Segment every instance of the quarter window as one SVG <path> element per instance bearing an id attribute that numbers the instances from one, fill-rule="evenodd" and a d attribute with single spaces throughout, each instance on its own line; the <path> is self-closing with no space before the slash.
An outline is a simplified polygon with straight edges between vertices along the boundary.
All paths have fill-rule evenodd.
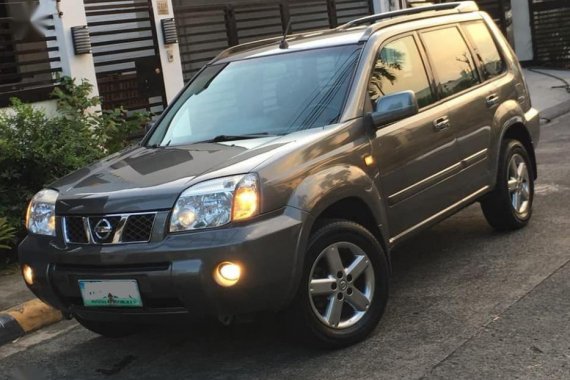
<path id="1" fill-rule="evenodd" d="M 368 89 L 371 100 L 374 102 L 379 98 L 383 96 L 402 91 L 410 90 L 415 92 L 420 108 L 429 105 L 435 101 L 427 76 L 424 65 L 413 36 L 407 36 L 387 44 L 380 51 L 377 58 L 369 85 Z"/>
<path id="2" fill-rule="evenodd" d="M 432 60 L 434 70 L 438 77 L 442 97 L 445 98 L 469 88 L 479 83 L 478 77 L 475 64 L 467 45 L 456 27 L 452 27 L 425 32 L 422 34 L 426 49 Z"/>
<path id="3" fill-rule="evenodd" d="M 486 79 L 490 79 L 499 75 L 504 71 L 505 65 L 494 41 L 486 25 L 480 21 L 476 23 L 466 24 L 464 27 L 470 37 L 477 55 L 482 64 L 483 74 Z"/>

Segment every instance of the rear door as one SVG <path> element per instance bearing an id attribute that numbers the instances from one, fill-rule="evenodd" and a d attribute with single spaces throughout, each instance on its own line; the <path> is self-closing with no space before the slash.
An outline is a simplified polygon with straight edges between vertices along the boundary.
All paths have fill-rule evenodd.
<path id="1" fill-rule="evenodd" d="M 378 129 L 372 141 L 373 151 L 380 173 L 380 184 L 388 204 L 391 240 L 395 241 L 434 215 L 457 201 L 454 176 L 458 169 L 459 154 L 457 150 L 454 131 L 448 122 L 448 107 L 444 104 L 437 105 L 432 78 L 416 33 L 412 33 L 391 39 L 379 48 L 367 91 L 370 98 L 369 108 L 380 97 L 404 90 L 413 90 L 416 94 L 420 108 L 419 114 Z"/>
<path id="2" fill-rule="evenodd" d="M 467 197 L 488 185 L 490 172 L 489 159 L 493 112 L 494 86 L 491 82 L 486 82 L 478 68 L 479 61 L 475 59 L 475 55 L 467 39 L 459 25 L 447 25 L 442 27 L 422 31 L 420 34 L 425 48 L 434 68 L 434 74 L 437 82 L 440 99 L 445 102 L 448 108 L 449 121 L 457 139 L 457 145 L 460 157 L 461 173 L 457 176 L 463 186 L 457 190 L 463 197 Z"/>

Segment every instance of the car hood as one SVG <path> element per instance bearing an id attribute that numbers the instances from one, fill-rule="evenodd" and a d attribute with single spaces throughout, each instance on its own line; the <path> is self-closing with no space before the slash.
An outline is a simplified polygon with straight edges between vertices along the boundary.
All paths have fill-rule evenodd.
<path id="1" fill-rule="evenodd" d="M 59 191 L 59 196 L 56 205 L 56 213 L 62 215 L 77 214 L 88 215 L 162 210 L 172 208 L 180 193 L 194 183 L 203 179 L 250 172 L 275 150 L 294 141 L 295 137 L 281 136 L 237 141 L 226 143 L 201 143 L 184 146 L 160 148 L 132 147 L 64 177 L 49 186 Z"/>

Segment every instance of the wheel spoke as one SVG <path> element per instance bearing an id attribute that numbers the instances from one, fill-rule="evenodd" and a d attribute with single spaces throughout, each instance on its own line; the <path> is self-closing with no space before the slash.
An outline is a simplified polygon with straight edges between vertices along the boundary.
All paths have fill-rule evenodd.
<path id="1" fill-rule="evenodd" d="M 368 266 L 368 261 L 366 257 L 362 255 L 358 255 L 352 263 L 346 270 L 346 274 L 352 276 L 352 281 L 355 281 L 364 271 Z"/>
<path id="2" fill-rule="evenodd" d="M 369 301 L 363 293 L 359 290 L 355 288 L 353 288 L 352 294 L 351 294 L 346 297 L 346 301 L 357 311 L 365 311 L 367 308 L 370 302 Z"/>
<path id="3" fill-rule="evenodd" d="M 525 165 L 524 162 L 522 162 L 518 165 L 517 169 L 516 174 L 517 172 L 517 176 L 519 179 L 523 178 L 525 169 Z"/>
<path id="4" fill-rule="evenodd" d="M 512 203 L 513 207 L 517 212 L 519 208 L 519 193 L 520 192 L 516 191 L 512 194 Z"/>
<path id="5" fill-rule="evenodd" d="M 517 165 L 515 161 L 514 157 L 513 158 L 510 162 L 510 170 L 513 176 L 516 178 L 517 174 Z"/>
<path id="6" fill-rule="evenodd" d="M 326 312 L 325 316 L 325 320 L 332 326 L 336 327 L 339 323 L 341 318 L 344 301 L 340 300 L 336 297 L 332 296 L 329 301 Z"/>
<path id="7" fill-rule="evenodd" d="M 517 185 L 518 183 L 516 178 L 510 178 L 508 182 L 508 190 L 511 192 L 515 191 L 517 189 Z"/>
<path id="8" fill-rule="evenodd" d="M 310 283 L 310 290 L 311 294 L 316 296 L 319 295 L 327 295 L 333 293 L 332 285 L 336 283 L 336 280 L 333 278 L 325 278 L 323 279 L 312 279 Z"/>
<path id="9" fill-rule="evenodd" d="M 528 183 L 524 183 L 522 187 L 522 194 L 524 198 L 524 200 L 529 200 L 530 198 L 529 184 Z"/>
<path id="10" fill-rule="evenodd" d="M 327 250 L 326 257 L 329 268 L 331 272 L 331 274 L 336 275 L 337 272 L 343 272 L 344 270 L 344 266 L 343 266 L 337 246 L 332 246 Z"/>

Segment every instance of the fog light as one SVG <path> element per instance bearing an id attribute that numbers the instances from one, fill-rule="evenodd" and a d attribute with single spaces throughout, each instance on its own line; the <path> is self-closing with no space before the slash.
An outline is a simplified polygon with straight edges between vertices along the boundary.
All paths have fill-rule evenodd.
<path id="1" fill-rule="evenodd" d="M 235 285 L 239 281 L 241 274 L 241 269 L 240 265 L 234 263 L 228 262 L 223 262 L 218 265 L 214 273 L 214 278 L 216 282 L 220 285 L 225 287 L 229 287 Z"/>
<path id="2" fill-rule="evenodd" d="M 22 268 L 22 274 L 25 281 L 29 286 L 33 285 L 34 281 L 34 275 L 33 270 L 30 266 L 26 265 L 25 264 Z"/>

